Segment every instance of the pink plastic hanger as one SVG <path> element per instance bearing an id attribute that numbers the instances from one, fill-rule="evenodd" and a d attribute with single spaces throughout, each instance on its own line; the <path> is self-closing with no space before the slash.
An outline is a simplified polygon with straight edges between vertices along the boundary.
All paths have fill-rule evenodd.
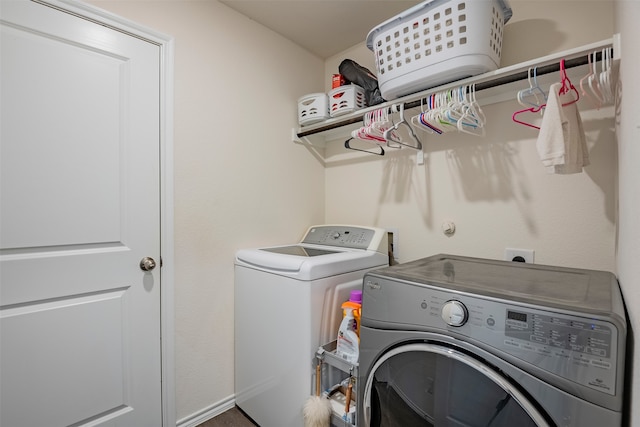
<path id="1" fill-rule="evenodd" d="M 563 58 L 560 63 L 561 86 L 559 94 L 563 95 L 572 91 L 575 95 L 574 99 L 561 105 L 564 107 L 576 103 L 579 99 L 580 96 L 578 91 L 570 80 L 566 73 L 565 62 Z M 512 120 L 517 123 L 540 130 L 540 127 L 530 123 L 521 120 L 517 118 L 520 114 L 527 113 L 537 113 L 547 106 L 544 104 L 539 106 L 525 109 L 514 112 L 512 116 Z"/>
<path id="2" fill-rule="evenodd" d="M 517 95 L 518 103 L 524 107 L 530 107 L 514 112 L 512 116 L 512 120 L 517 123 L 537 129 L 541 129 L 538 126 L 521 120 L 517 118 L 520 115 L 526 113 L 541 113 L 546 105 L 547 94 L 538 86 L 537 79 L 537 66 L 533 69 L 535 85 L 532 83 L 531 76 L 532 69 L 529 67 L 528 74 L 529 88 L 519 91 Z M 540 94 L 541 99 L 537 98 Z"/>
<path id="3" fill-rule="evenodd" d="M 530 127 L 540 130 L 540 127 L 530 123 L 517 119 L 517 116 L 524 113 L 538 113 L 547 105 L 545 104 L 544 104 L 537 107 L 533 107 L 517 111 L 513 113 L 512 117 L 512 121 Z"/>
<path id="4" fill-rule="evenodd" d="M 565 65 L 565 61 L 563 58 L 560 62 L 560 68 L 561 82 L 562 86 L 559 92 L 560 96 L 569 93 L 571 90 L 575 96 L 573 100 L 566 103 L 562 104 L 563 107 L 576 103 L 580 99 L 580 95 L 578 91 L 570 80 L 566 73 Z"/>

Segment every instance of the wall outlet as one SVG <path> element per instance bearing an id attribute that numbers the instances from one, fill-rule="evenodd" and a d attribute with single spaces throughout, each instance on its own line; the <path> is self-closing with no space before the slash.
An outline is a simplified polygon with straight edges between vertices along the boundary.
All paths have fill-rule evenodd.
<path id="1" fill-rule="evenodd" d="M 524 262 L 534 264 L 534 250 L 528 249 L 524 249 L 506 248 L 505 251 L 504 259 L 508 261 Z"/>

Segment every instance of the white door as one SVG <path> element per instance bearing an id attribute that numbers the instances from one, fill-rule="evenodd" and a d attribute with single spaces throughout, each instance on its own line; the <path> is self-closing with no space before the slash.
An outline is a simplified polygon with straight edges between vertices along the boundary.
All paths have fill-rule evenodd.
<path id="1" fill-rule="evenodd" d="M 107 426 L 138 427 L 161 427 L 160 267 L 144 272 L 139 264 L 145 256 L 160 262 L 159 75 L 160 54 L 158 45 L 52 7 L 24 0 L 1 0 L 0 69 L 1 82 L 0 161 L 0 425 L 4 427 Z"/>

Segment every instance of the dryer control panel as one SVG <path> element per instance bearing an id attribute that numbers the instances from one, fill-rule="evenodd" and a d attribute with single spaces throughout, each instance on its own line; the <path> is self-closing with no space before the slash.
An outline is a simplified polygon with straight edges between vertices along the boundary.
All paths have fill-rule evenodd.
<path id="1" fill-rule="evenodd" d="M 567 350 L 595 357 L 608 359 L 611 355 L 612 333 L 612 326 L 582 318 L 570 317 L 555 314 L 531 312 L 523 309 L 506 309 L 505 332 L 506 339 L 510 338 L 534 344 L 547 345 L 554 349 Z M 602 362 L 597 363 L 595 359 L 591 361 L 601 366 L 610 367 Z"/>

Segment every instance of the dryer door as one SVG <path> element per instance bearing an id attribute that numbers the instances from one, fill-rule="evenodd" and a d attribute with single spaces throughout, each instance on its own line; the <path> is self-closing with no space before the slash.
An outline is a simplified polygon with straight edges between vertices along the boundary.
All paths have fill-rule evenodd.
<path id="1" fill-rule="evenodd" d="M 521 391 L 493 368 L 466 354 L 444 345 L 421 343 L 400 346 L 384 354 L 373 367 L 365 385 L 364 394 L 364 426 L 397 427 L 417 426 L 494 427 L 549 427 L 547 420 Z"/>

